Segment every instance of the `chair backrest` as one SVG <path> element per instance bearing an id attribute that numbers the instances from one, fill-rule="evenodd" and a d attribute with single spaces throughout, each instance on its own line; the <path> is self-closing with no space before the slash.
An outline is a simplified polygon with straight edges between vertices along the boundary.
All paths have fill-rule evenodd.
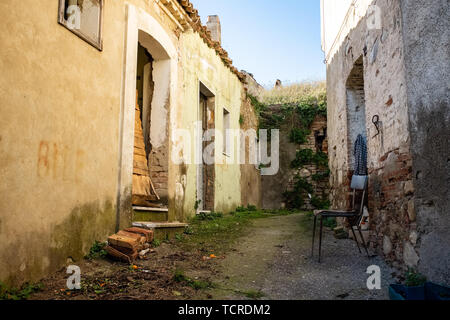
<path id="1" fill-rule="evenodd" d="M 364 176 L 354 175 L 352 178 L 351 185 L 351 189 L 353 189 L 352 209 L 355 210 L 356 190 L 360 191 L 364 191 L 363 192 L 361 200 L 361 204 L 359 208 L 359 212 L 360 218 L 361 218 L 363 214 L 364 202 L 368 184 L 368 176 Z"/>

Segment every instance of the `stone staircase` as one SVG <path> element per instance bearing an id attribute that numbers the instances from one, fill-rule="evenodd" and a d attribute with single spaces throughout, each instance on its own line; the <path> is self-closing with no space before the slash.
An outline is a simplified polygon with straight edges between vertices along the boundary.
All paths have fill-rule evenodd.
<path id="1" fill-rule="evenodd" d="M 188 225 L 187 223 L 173 222 L 169 222 L 168 212 L 168 208 L 150 207 L 141 207 L 133 206 L 133 227 L 137 227 L 155 231 L 154 232 L 154 239 L 162 241 L 172 239 L 178 234 L 184 234 L 185 229 Z"/>

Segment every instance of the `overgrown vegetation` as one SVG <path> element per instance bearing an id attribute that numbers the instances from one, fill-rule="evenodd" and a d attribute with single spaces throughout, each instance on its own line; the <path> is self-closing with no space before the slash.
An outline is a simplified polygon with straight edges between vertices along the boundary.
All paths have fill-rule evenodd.
<path id="1" fill-rule="evenodd" d="M 308 101 L 308 98 L 318 98 L 321 100 L 326 100 L 326 83 L 323 81 L 316 82 L 305 82 L 292 84 L 267 90 L 263 93 L 261 101 L 267 105 L 298 103 L 302 101 Z"/>
<path id="2" fill-rule="evenodd" d="M 31 294 L 39 291 L 43 289 L 43 285 L 41 283 L 33 284 L 25 283 L 20 289 L 7 287 L 4 283 L 0 282 L 0 300 L 23 300 L 28 298 Z"/>
<path id="3" fill-rule="evenodd" d="M 211 254 L 219 255 L 228 251 L 231 247 L 244 232 L 245 228 L 250 224 L 252 220 L 275 216 L 292 214 L 293 212 L 288 210 L 280 211 L 260 210 L 250 204 L 247 208 L 239 207 L 233 212 L 229 214 L 215 213 L 216 212 L 200 214 L 191 220 L 189 230 L 185 231 L 186 236 L 179 242 L 186 247 L 186 250 L 200 249 L 207 257 Z"/>
<path id="4" fill-rule="evenodd" d="M 254 290 L 249 290 L 241 293 L 247 297 L 247 298 L 255 300 L 258 300 L 264 297 L 265 296 L 263 292 Z"/>
<path id="5" fill-rule="evenodd" d="M 425 284 L 427 280 L 425 276 L 419 273 L 415 270 L 410 268 L 406 274 L 405 281 L 405 285 L 409 287 L 420 286 L 424 285 Z"/>
<path id="6" fill-rule="evenodd" d="M 258 117 L 260 115 L 262 111 L 266 110 L 267 106 L 263 103 L 262 103 L 254 96 L 249 93 L 247 93 L 247 97 L 250 99 L 252 106 L 253 106 L 255 111 Z"/>
<path id="7" fill-rule="evenodd" d="M 297 152 L 296 157 L 291 163 L 291 167 L 294 168 L 301 168 L 307 165 L 313 164 L 319 167 L 326 167 L 328 171 L 328 155 L 321 151 L 315 152 L 313 150 L 309 149 L 302 149 Z"/>
<path id="8" fill-rule="evenodd" d="M 177 269 L 174 273 L 174 281 L 179 283 L 183 283 L 191 287 L 196 290 L 200 290 L 204 289 L 213 288 L 214 284 L 208 281 L 200 280 L 194 280 L 190 278 L 185 275 L 183 270 Z"/>
<path id="9" fill-rule="evenodd" d="M 308 137 L 312 134 L 311 129 L 311 125 L 318 116 L 327 117 L 326 84 L 323 82 L 311 82 L 279 87 L 269 90 L 264 93 L 260 102 L 254 97 L 250 97 L 257 113 L 259 116 L 259 125 L 260 129 L 278 129 L 283 128 L 289 132 L 290 142 L 300 146 L 308 143 Z M 328 166 L 328 155 L 321 151 L 318 151 L 303 147 L 297 152 L 296 157 L 291 163 L 291 167 L 299 172 L 307 166 L 314 165 L 318 168 L 318 172 L 315 173 L 308 179 L 298 175 L 294 177 L 294 185 L 293 190 L 285 191 L 284 196 L 288 207 L 297 209 L 304 208 L 307 197 L 311 196 L 309 203 L 315 208 L 320 209 L 324 209 L 328 208 L 330 204 L 328 199 L 322 197 L 314 194 L 314 188 L 312 182 L 319 183 L 328 181 L 330 173 Z"/>
<path id="10" fill-rule="evenodd" d="M 91 248 L 89 254 L 84 258 L 91 260 L 92 260 L 105 257 L 107 254 L 106 250 L 104 250 L 106 243 L 98 242 L 100 241 L 95 241 L 95 242 Z"/>

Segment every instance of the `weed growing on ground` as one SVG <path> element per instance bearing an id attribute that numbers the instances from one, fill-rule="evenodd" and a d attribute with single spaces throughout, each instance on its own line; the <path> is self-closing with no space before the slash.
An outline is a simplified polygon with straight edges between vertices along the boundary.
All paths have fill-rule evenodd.
<path id="1" fill-rule="evenodd" d="M 260 291 L 253 290 L 249 290 L 245 292 L 242 292 L 247 298 L 255 300 L 262 299 L 260 298 L 264 297 L 264 293 Z"/>
<path id="2" fill-rule="evenodd" d="M 89 254 L 84 257 L 87 259 L 92 260 L 106 257 L 107 253 L 104 249 L 106 245 L 106 243 L 98 242 L 100 241 L 95 241 L 95 242 L 91 248 L 90 249 Z"/>
<path id="3" fill-rule="evenodd" d="M 405 285 L 409 287 L 420 286 L 424 285 L 426 283 L 427 279 L 425 276 L 419 273 L 413 269 L 409 269 L 407 273 L 406 274 L 405 281 Z"/>
<path id="4" fill-rule="evenodd" d="M 183 234 L 176 233 L 175 235 L 175 239 L 178 241 L 181 241 L 183 238 Z"/>
<path id="5" fill-rule="evenodd" d="M 14 288 L 9 288 L 4 284 L 0 281 L 0 300 L 24 300 L 28 298 L 31 294 L 39 291 L 43 289 L 44 285 L 40 283 L 34 284 L 25 283 L 20 289 Z"/>
<path id="6" fill-rule="evenodd" d="M 255 219 L 265 218 L 282 215 L 288 215 L 294 212 L 286 210 L 280 211 L 275 210 L 273 211 L 258 210 L 255 206 L 248 206 L 247 208 L 239 207 L 236 211 L 229 214 L 216 213 L 204 214 L 200 214 L 189 222 L 189 232 L 180 242 L 188 251 L 196 250 L 200 250 L 206 254 L 214 253 L 216 255 L 225 253 L 237 240 L 244 232 L 247 226 Z"/>
<path id="7" fill-rule="evenodd" d="M 211 282 L 202 280 L 194 280 L 186 276 L 182 270 L 178 269 L 174 271 L 174 281 L 179 283 L 183 283 L 190 287 L 191 287 L 196 290 L 201 290 L 211 288 L 214 286 Z"/>
<path id="8" fill-rule="evenodd" d="M 153 247 L 155 247 L 155 248 L 160 246 L 161 245 L 161 241 L 157 239 L 154 239 L 152 243 Z"/>
<path id="9" fill-rule="evenodd" d="M 217 212 L 205 213 L 207 212 L 202 212 L 197 215 L 196 219 L 201 220 L 213 220 L 224 217 L 223 216 L 223 213 Z"/>

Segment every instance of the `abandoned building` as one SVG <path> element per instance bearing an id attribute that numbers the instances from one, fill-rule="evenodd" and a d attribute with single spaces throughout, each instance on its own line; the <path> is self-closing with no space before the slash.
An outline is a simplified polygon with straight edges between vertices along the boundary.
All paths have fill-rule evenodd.
<path id="1" fill-rule="evenodd" d="M 269 210 L 286 209 L 300 209 L 305 210 L 320 209 L 324 208 L 316 205 L 312 202 L 323 199 L 327 201 L 329 197 L 328 168 L 312 161 L 299 165 L 294 165 L 298 154 L 302 152 L 308 152 L 312 155 L 320 153 L 324 155 L 324 161 L 327 162 L 326 156 L 328 152 L 327 121 L 326 116 L 317 114 L 307 128 L 301 141 L 295 141 L 293 135 L 295 128 L 302 128 L 295 117 L 287 116 L 281 123 L 276 125 L 280 129 L 279 138 L 280 167 L 277 174 L 273 175 L 262 176 L 261 179 L 262 188 L 264 192 L 262 199 L 262 207 Z M 267 110 L 263 112 L 261 118 L 283 116 L 283 105 L 270 105 Z M 303 184 L 301 189 L 297 187 L 299 182 Z"/>
<path id="2" fill-rule="evenodd" d="M 182 137 L 173 134 L 178 129 L 195 136 L 197 121 L 201 128 L 222 131 L 229 129 L 257 128 L 257 119 L 246 95 L 245 76 L 234 67 L 227 53 L 221 46 L 220 22 L 217 16 L 210 17 L 207 26 L 202 25 L 197 11 L 188 0 L 140 0 L 118 1 L 88 0 L 46 0 L 38 5 L 32 0 L 17 1 L 7 0 L 1 3 L 0 17 L 6 27 L 0 34 L 1 53 L 0 102 L 1 110 L 0 131 L 0 280 L 10 284 L 35 280 L 86 254 L 96 240 L 103 241 L 112 233 L 135 222 L 150 223 L 157 228 L 178 230 L 199 211 L 229 212 L 241 205 L 260 205 L 260 173 L 254 165 L 228 164 L 225 160 L 227 153 L 214 152 L 215 164 L 173 163 L 172 158 L 188 159 L 190 155 L 173 153 L 188 151 L 176 148 Z M 222 150 L 222 140 L 216 139 L 216 150 Z M 202 135 L 196 143 L 203 145 Z"/>
<path id="3" fill-rule="evenodd" d="M 322 48 L 325 53 L 327 70 L 329 160 L 331 174 L 331 199 L 333 208 L 340 209 L 349 207 L 350 189 L 354 158 L 353 149 L 358 135 L 362 135 L 367 143 L 368 155 L 369 193 L 367 205 L 370 218 L 370 230 L 368 236 L 371 246 L 397 269 L 415 268 L 433 281 L 450 283 L 450 218 L 448 204 L 450 200 L 449 185 L 450 157 L 449 66 L 449 42 L 450 34 L 448 0 L 429 1 L 409 0 L 322 0 Z"/>

